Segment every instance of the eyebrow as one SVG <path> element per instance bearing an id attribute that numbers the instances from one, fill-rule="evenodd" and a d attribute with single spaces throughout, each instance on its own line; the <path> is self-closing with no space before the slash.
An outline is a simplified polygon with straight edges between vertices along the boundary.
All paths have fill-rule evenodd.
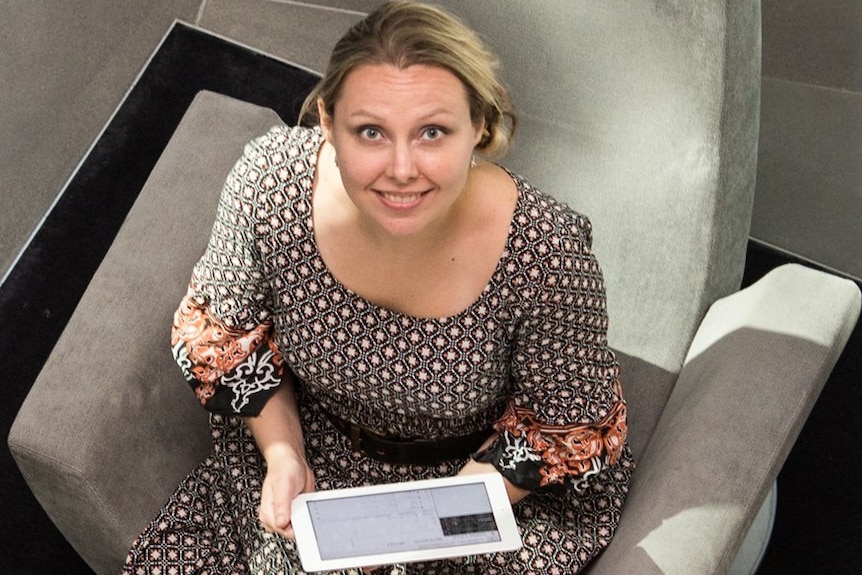
<path id="1" fill-rule="evenodd" d="M 360 108 L 360 109 L 348 115 L 349 118 L 367 118 L 375 121 L 385 119 L 375 114 Z M 455 116 L 454 113 L 444 108 L 437 108 L 417 119 L 421 121 L 438 116 L 443 115 L 451 117 Z"/>

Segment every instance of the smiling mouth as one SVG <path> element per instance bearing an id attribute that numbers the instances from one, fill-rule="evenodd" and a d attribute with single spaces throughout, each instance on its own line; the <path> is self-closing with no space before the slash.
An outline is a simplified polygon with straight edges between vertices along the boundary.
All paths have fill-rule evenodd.
<path id="1" fill-rule="evenodd" d="M 427 192 L 407 193 L 397 193 L 377 192 L 386 203 L 397 206 L 408 207 L 418 202 Z"/>

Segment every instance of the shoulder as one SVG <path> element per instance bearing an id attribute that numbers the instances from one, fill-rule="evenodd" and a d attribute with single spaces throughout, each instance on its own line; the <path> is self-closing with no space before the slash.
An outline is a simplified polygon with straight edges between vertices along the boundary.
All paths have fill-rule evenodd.
<path id="1" fill-rule="evenodd" d="M 533 186 L 523 177 L 510 172 L 518 190 L 519 196 L 518 205 L 513 218 L 513 226 L 515 231 L 521 230 L 524 244 L 547 243 L 551 247 L 568 250 L 568 244 L 573 242 L 586 249 L 590 249 L 592 245 L 592 224 L 588 216 L 575 210 L 570 206 Z"/>
<path id="2" fill-rule="evenodd" d="M 277 189 L 283 189 L 293 184 L 299 184 L 303 187 L 310 186 L 317 161 L 317 155 L 323 140 L 322 132 L 317 128 L 295 127 L 280 125 L 273 127 L 266 133 L 253 139 L 246 144 L 242 154 L 233 167 L 230 178 L 237 193 L 242 189 L 247 197 L 253 191 L 267 193 Z"/>
<path id="3" fill-rule="evenodd" d="M 538 190 L 521 177 L 513 175 L 519 191 L 518 206 L 513 217 L 510 241 L 510 271 L 515 285 L 521 284 L 523 294 L 536 304 L 549 303 L 557 304 L 571 296 L 573 291 L 588 278 L 601 278 L 601 270 L 592 251 L 592 225 L 588 217 L 548 194 Z"/>
<path id="4" fill-rule="evenodd" d="M 261 169 L 288 164 L 308 158 L 315 158 L 323 141 L 323 135 L 319 128 L 310 128 L 299 126 L 276 125 L 264 134 L 253 139 L 245 145 L 243 155 L 240 161 L 244 161 Z"/>
<path id="5" fill-rule="evenodd" d="M 310 197 L 318 151 L 323 140 L 319 129 L 278 125 L 247 143 L 240 158 L 234 164 L 225 182 L 219 205 L 239 217 L 244 222 L 260 221 L 280 212 L 289 217 L 294 210 L 304 210 L 303 201 Z M 282 210 L 285 206 L 289 206 L 287 211 Z"/>

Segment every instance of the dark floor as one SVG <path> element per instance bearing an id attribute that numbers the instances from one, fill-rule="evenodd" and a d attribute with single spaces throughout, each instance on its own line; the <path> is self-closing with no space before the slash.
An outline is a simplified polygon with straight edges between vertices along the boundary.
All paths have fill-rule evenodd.
<path id="1" fill-rule="evenodd" d="M 0 403 L 0 437 L 5 438 L 18 409 L 155 162 L 193 96 L 199 89 L 208 89 L 273 108 L 285 119 L 295 119 L 297 106 L 315 78 L 304 72 L 180 25 L 168 38 L 84 165 L 0 291 L 0 321 L 7 329 L 0 331 L 0 381 L 7 401 Z M 779 508 L 773 536 L 759 575 L 831 573 L 837 575 L 862 573 L 862 560 L 857 551 L 862 539 L 862 496 L 855 486 L 862 470 L 862 387 L 855 384 L 862 375 L 862 329 L 858 326 L 779 477 Z M 28 491 L 3 441 L 0 445 L 0 574 L 93 575 L 54 528 Z M 745 284 L 751 283 L 775 266 L 790 258 L 752 242 L 749 247 Z M 120 174 L 106 158 L 131 149 L 136 162 L 124 164 Z M 57 262 L 64 262 L 64 276 L 56 275 Z"/>

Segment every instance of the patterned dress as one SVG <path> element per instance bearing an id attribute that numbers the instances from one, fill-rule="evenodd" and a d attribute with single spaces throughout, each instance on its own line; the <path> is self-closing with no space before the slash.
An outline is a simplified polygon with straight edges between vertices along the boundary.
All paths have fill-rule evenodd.
<path id="1" fill-rule="evenodd" d="M 591 251 L 590 221 L 511 174 L 519 194 L 504 252 L 482 295 L 461 313 L 443 318 L 412 317 L 373 305 L 340 283 L 325 266 L 315 242 L 311 198 L 318 151 L 324 139 L 318 129 L 279 126 L 249 144 L 225 183 L 208 249 L 194 269 L 188 292 L 175 315 L 172 338 L 174 355 L 200 401 L 210 412 L 214 452 L 182 483 L 155 520 L 134 543 L 123 572 L 129 574 L 189 574 L 302 573 L 293 543 L 263 531 L 256 516 L 266 466 L 242 417 L 257 414 L 288 370 L 294 374 L 309 466 L 314 470 L 317 490 L 456 475 L 466 460 L 453 460 L 430 466 L 385 464 L 350 450 L 350 440 L 334 429 L 325 412 L 399 438 L 416 438 L 464 435 L 493 426 L 498 434 L 492 446 L 474 458 L 492 463 L 511 481 L 534 491 L 514 507 L 524 545 L 520 551 L 382 568 L 380 573 L 441 574 L 571 574 L 581 569 L 609 543 L 617 526 L 633 466 L 626 442 L 625 404 L 621 392 L 618 365 L 606 342 L 607 318 L 602 273 Z"/>

